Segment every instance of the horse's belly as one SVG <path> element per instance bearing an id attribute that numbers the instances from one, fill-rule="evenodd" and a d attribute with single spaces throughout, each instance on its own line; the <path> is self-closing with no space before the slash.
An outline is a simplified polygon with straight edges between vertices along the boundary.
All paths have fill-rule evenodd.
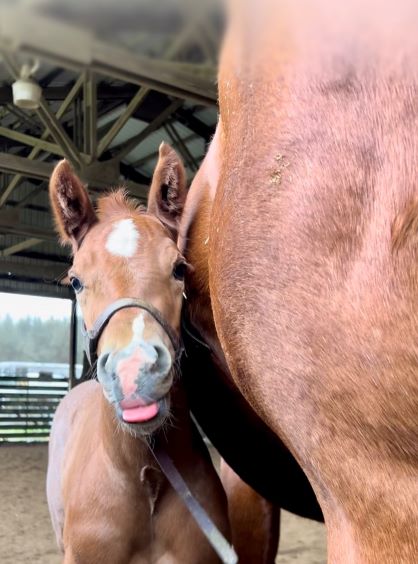
<path id="1" fill-rule="evenodd" d="M 201 427 L 227 463 L 239 476 L 262 496 L 281 507 L 299 515 L 322 521 L 322 514 L 312 489 L 304 473 L 290 452 L 279 438 L 264 424 L 229 380 L 231 375 L 224 374 L 209 352 L 198 345 L 185 332 L 184 341 L 187 354 L 183 356 L 181 368 L 192 412 Z"/>

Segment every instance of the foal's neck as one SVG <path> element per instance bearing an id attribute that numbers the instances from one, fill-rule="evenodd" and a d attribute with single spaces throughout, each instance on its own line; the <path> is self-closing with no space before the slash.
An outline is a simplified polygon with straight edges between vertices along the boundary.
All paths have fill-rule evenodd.
<path id="1" fill-rule="evenodd" d="M 124 429 L 118 420 L 114 408 L 101 393 L 100 417 L 101 421 L 101 438 L 105 454 L 117 469 L 130 475 L 138 477 L 142 468 L 147 467 L 157 468 L 158 465 L 151 450 L 152 446 L 158 441 L 174 461 L 183 459 L 188 457 L 192 450 L 193 434 L 186 395 L 181 386 L 174 385 L 170 393 L 171 406 L 170 411 L 170 421 L 165 424 L 164 429 L 159 430 L 150 437 L 135 437 L 128 430 Z"/>
<path id="2" fill-rule="evenodd" d="M 153 462 L 155 463 L 147 442 L 145 438 L 141 438 L 131 435 L 129 431 L 123 428 L 122 424 L 118 420 L 114 408 L 102 394 L 100 410 L 102 442 L 105 453 L 109 458 L 114 466 L 123 472 L 130 473 L 133 471 L 137 472 L 141 469 L 138 460 L 144 466 Z"/>

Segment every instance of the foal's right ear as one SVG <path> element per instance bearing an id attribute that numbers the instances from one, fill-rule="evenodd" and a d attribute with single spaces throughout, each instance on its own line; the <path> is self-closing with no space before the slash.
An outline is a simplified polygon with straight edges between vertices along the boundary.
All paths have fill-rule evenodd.
<path id="1" fill-rule="evenodd" d="M 164 225 L 169 228 L 173 235 L 177 235 L 178 226 L 183 209 L 187 193 L 187 179 L 185 170 L 182 161 L 173 148 L 163 142 L 159 148 L 159 158 L 154 172 L 151 186 L 148 198 L 148 212 L 157 216 Z"/>
<path id="2" fill-rule="evenodd" d="M 86 189 L 75 173 L 67 160 L 63 160 L 58 163 L 53 172 L 50 181 L 49 188 L 50 200 L 55 221 L 57 228 L 63 242 L 67 244 L 71 244 L 74 252 L 78 249 L 81 242 L 87 232 L 90 228 L 97 220 L 96 215 Z"/>

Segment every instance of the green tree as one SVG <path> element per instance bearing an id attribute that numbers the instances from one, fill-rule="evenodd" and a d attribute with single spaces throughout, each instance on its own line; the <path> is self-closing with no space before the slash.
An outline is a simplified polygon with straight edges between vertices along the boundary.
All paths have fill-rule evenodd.
<path id="1" fill-rule="evenodd" d="M 0 320 L 0 361 L 58 362 L 59 363 L 65 363 L 69 361 L 69 352 L 70 322 L 66 319 L 53 319 L 43 320 L 34 316 L 15 321 L 8 315 Z"/>

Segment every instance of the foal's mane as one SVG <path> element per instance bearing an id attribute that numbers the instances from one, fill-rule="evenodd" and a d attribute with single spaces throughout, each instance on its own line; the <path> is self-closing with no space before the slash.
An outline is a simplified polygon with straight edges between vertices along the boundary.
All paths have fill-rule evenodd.
<path id="1" fill-rule="evenodd" d="M 142 214 L 146 213 L 146 208 L 130 197 L 125 189 L 121 188 L 111 192 L 99 198 L 96 203 L 97 207 L 97 214 L 100 221 L 105 220 L 112 220 L 122 216 L 131 215 L 140 213 Z"/>

